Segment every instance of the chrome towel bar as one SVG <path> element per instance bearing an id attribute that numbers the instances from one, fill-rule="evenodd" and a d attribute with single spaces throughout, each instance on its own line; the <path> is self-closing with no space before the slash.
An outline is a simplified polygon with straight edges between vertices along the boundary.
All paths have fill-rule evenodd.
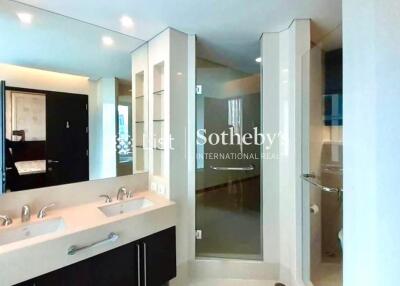
<path id="1" fill-rule="evenodd" d="M 225 171 L 250 171 L 254 170 L 254 165 L 250 165 L 246 167 L 222 167 L 210 166 L 210 168 L 214 170 Z"/>
<path id="2" fill-rule="evenodd" d="M 111 232 L 105 239 L 92 243 L 88 245 L 79 247 L 79 246 L 74 245 L 69 248 L 67 254 L 69 255 L 73 255 L 83 250 L 99 246 L 106 243 L 110 242 L 114 242 L 118 240 L 119 239 L 119 235 L 113 232 Z"/>
<path id="3" fill-rule="evenodd" d="M 314 179 L 316 179 L 316 176 L 313 174 L 302 174 L 301 177 L 304 180 L 322 190 L 322 191 L 334 193 L 338 193 L 342 192 L 342 190 L 338 188 L 332 188 L 324 186 L 313 180 Z"/>

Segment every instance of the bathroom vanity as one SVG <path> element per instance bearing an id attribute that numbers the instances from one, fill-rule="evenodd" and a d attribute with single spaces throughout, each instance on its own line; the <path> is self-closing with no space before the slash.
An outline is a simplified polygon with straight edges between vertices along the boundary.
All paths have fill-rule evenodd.
<path id="1" fill-rule="evenodd" d="M 146 191 L 136 193 L 119 201 L 116 196 L 112 196 L 112 202 L 105 202 L 103 198 L 95 198 L 94 201 L 62 208 L 48 209 L 46 217 L 38 218 L 33 214 L 28 222 L 22 223 L 19 219 L 15 219 L 11 225 L 0 227 L 0 266 L 2 270 L 0 274 L 0 285 L 63 285 L 67 286 L 114 285 L 161 286 L 176 276 L 176 236 L 175 232 L 176 218 L 176 211 L 174 203 L 155 193 Z"/>
<path id="2" fill-rule="evenodd" d="M 82 261 L 40 276 L 16 285 L 23 286 L 42 286 L 63 285 L 67 286 L 72 285 L 82 285 L 86 286 L 91 285 L 101 286 L 116 285 L 122 286 L 126 285 L 133 286 L 160 286 L 167 282 L 176 276 L 175 231 L 175 227 L 173 227 L 124 245 Z"/>

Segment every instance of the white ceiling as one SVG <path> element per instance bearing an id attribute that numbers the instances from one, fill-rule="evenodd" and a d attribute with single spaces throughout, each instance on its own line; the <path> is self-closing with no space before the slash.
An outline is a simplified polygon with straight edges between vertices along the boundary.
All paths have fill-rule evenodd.
<path id="1" fill-rule="evenodd" d="M 245 71 L 255 71 L 258 67 L 253 61 L 259 54 L 259 38 L 263 32 L 274 32 L 286 29 L 294 18 L 309 18 L 313 20 L 312 31 L 312 38 L 315 43 L 326 34 L 335 28 L 341 21 L 341 0 L 112 0 L 20 0 L 20 1 L 55 12 L 128 34 L 144 40 L 148 40 L 164 29 L 169 26 L 190 34 L 197 34 L 202 55 L 220 63 L 224 63 Z M 121 29 L 119 21 L 120 15 L 127 15 L 133 18 L 136 26 L 132 29 Z"/>
<path id="2" fill-rule="evenodd" d="M 27 67 L 85 76 L 95 79 L 105 77 L 114 77 L 130 81 L 131 73 L 131 52 L 144 42 L 129 36 L 78 21 L 59 15 L 10 1 L 0 0 L 0 63 L 12 64 Z M 34 18 L 31 25 L 25 25 L 20 22 L 16 13 L 25 12 L 32 14 Z M 102 36 L 111 36 L 114 40 L 114 45 L 106 48 L 102 43 Z"/>

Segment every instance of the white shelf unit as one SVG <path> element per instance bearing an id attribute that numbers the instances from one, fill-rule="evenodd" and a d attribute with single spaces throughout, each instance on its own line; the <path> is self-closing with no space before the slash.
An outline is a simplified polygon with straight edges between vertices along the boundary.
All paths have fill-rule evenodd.
<path id="1" fill-rule="evenodd" d="M 134 133 L 133 150 L 134 157 L 133 164 L 133 170 L 137 172 L 140 171 L 147 171 L 148 169 L 148 118 L 148 63 L 148 49 L 147 45 L 143 45 L 132 53 L 132 73 L 133 78 L 132 93 L 133 99 L 132 103 L 133 117 L 133 135 Z"/>
<path id="2" fill-rule="evenodd" d="M 164 157 L 166 156 L 166 150 L 165 123 L 164 125 L 166 111 L 164 103 L 168 101 L 164 97 L 166 96 L 165 89 L 164 62 L 161 62 L 149 68 L 153 71 L 152 91 L 151 98 L 151 108 L 152 120 L 151 124 L 152 144 L 151 144 L 153 156 L 152 157 L 152 167 L 151 169 L 153 176 L 160 177 L 165 177 L 165 171 L 167 167 L 165 165 L 166 161 Z"/>
<path id="3" fill-rule="evenodd" d="M 149 153 L 149 188 L 163 195 L 168 198 L 173 199 L 174 195 L 171 191 L 181 189 L 178 185 L 184 182 L 185 178 L 187 157 L 185 153 L 187 112 L 188 82 L 187 72 L 188 68 L 188 35 L 169 28 L 148 42 L 149 60 L 149 130 L 151 146 Z"/>

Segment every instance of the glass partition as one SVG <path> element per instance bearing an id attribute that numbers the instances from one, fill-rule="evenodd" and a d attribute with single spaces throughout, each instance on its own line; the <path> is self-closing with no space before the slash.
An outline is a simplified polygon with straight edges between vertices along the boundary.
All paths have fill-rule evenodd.
<path id="1" fill-rule="evenodd" d="M 260 146 L 254 143 L 247 134 L 253 134 L 260 131 L 260 81 L 258 65 L 253 72 L 242 71 L 204 58 L 197 58 L 196 129 L 197 133 L 196 152 L 196 227 L 197 231 L 196 250 L 196 255 L 202 257 L 217 257 L 239 259 L 255 259 L 262 259 L 261 224 L 260 162 Z M 242 139 L 246 137 L 248 141 Z"/>
<path id="2" fill-rule="evenodd" d="M 336 286 L 342 285 L 342 240 L 343 236 L 342 225 L 342 184 L 343 164 L 342 149 L 343 145 L 342 134 L 343 119 L 342 114 L 343 99 L 342 92 L 342 37 L 341 26 L 326 36 L 307 53 L 302 57 L 303 81 L 303 155 L 303 174 L 309 178 L 303 184 L 303 244 L 303 267 L 304 281 L 311 281 L 314 286 L 325 286 L 329 285 Z M 313 185 L 315 183 L 327 187 L 326 189 Z"/>

